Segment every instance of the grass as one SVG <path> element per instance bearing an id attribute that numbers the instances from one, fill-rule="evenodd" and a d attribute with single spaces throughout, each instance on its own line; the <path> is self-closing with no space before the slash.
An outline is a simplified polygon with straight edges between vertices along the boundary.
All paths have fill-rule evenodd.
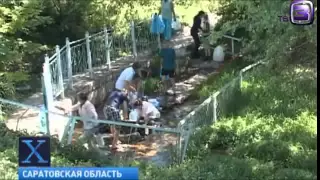
<path id="1" fill-rule="evenodd" d="M 210 127 L 205 127 L 196 132 L 191 138 L 187 154 L 188 160 L 182 164 L 168 168 L 158 169 L 152 168 L 148 169 L 142 179 L 236 179 L 296 179 L 309 180 L 317 178 L 317 142 L 316 89 L 316 71 L 296 65 L 283 68 L 281 72 L 277 72 L 265 67 L 258 68 L 247 77 L 243 83 L 241 95 L 237 98 L 238 102 L 238 111 L 231 117 L 226 117 Z"/>

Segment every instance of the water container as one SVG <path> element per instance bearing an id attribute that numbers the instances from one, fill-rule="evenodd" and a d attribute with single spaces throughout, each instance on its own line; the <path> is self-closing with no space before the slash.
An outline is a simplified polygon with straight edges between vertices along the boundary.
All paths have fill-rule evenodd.
<path id="1" fill-rule="evenodd" d="M 218 62 L 223 62 L 224 60 L 225 54 L 223 46 L 220 45 L 218 46 L 214 49 L 213 56 L 213 61 Z"/>
<path id="2" fill-rule="evenodd" d="M 172 26 L 172 30 L 173 28 L 176 32 L 177 31 L 181 30 L 181 24 L 178 18 L 179 17 L 176 17 L 176 21 L 172 20 L 172 25 L 171 23 Z"/>
<path id="3" fill-rule="evenodd" d="M 139 119 L 139 113 L 137 109 L 132 110 L 129 114 L 129 117 L 130 121 L 138 121 Z"/>

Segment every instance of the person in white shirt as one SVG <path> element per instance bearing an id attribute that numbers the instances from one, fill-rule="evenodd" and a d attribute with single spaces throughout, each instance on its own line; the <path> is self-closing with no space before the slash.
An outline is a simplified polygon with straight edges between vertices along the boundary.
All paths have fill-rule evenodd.
<path id="1" fill-rule="evenodd" d="M 94 106 L 88 99 L 88 94 L 86 93 L 79 93 L 78 98 L 78 103 L 74 105 L 68 110 L 66 111 L 69 112 L 78 111 L 80 117 L 84 119 L 82 119 L 84 126 L 83 125 L 84 133 L 81 139 L 84 138 L 87 140 L 89 138 L 93 135 L 94 131 L 93 133 L 94 128 L 99 124 L 91 121 L 89 120 L 96 120 L 98 119 L 98 115 Z"/>
<path id="2" fill-rule="evenodd" d="M 158 109 L 151 103 L 147 101 L 138 100 L 134 103 L 134 107 L 139 110 L 139 113 L 141 117 L 143 117 L 144 120 L 146 125 L 153 121 L 157 121 L 159 120 L 161 115 Z M 146 135 L 150 134 L 149 133 L 149 129 L 146 129 L 145 132 Z"/>
<path id="3" fill-rule="evenodd" d="M 140 63 L 136 62 L 131 65 L 133 66 L 127 68 L 123 70 L 117 80 L 116 79 L 115 88 L 116 90 L 121 91 L 124 89 L 127 89 L 129 93 L 130 92 L 135 92 L 138 90 L 132 85 L 132 81 L 133 79 L 135 74 L 138 73 L 140 76 L 140 71 L 141 67 Z"/>

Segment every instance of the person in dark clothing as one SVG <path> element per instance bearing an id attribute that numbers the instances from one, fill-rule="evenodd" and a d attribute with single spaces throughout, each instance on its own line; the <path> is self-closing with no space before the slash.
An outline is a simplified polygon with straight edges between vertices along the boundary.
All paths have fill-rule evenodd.
<path id="1" fill-rule="evenodd" d="M 204 11 L 199 11 L 197 15 L 194 17 L 193 21 L 193 25 L 191 29 L 191 35 L 193 38 L 195 46 L 194 48 L 193 55 L 196 59 L 197 58 L 200 56 L 199 53 L 199 48 L 201 43 L 200 40 L 198 33 L 199 33 L 199 30 L 202 30 L 201 25 L 201 21 L 202 17 L 206 14 L 205 13 Z"/>

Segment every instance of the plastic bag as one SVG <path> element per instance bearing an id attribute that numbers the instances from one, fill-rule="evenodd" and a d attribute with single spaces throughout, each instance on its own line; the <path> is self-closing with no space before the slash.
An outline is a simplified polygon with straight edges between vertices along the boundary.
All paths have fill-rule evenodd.
<path id="1" fill-rule="evenodd" d="M 171 23 L 172 29 L 174 29 L 176 31 L 181 30 L 181 24 L 178 18 L 176 18 L 176 21 L 172 20 L 172 25 Z"/>
<path id="2" fill-rule="evenodd" d="M 159 17 L 157 14 L 153 14 L 152 16 L 151 23 L 150 32 L 154 34 L 156 34 L 160 33 L 160 34 L 164 32 L 165 26 L 160 15 Z"/>
<path id="3" fill-rule="evenodd" d="M 157 109 L 160 109 L 160 102 L 156 99 L 150 99 L 147 101 L 154 105 Z"/>

